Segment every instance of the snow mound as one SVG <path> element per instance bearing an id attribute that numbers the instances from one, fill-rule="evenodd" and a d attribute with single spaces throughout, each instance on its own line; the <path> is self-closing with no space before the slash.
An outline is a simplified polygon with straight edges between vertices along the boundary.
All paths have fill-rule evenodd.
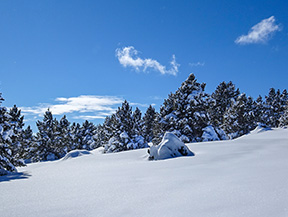
<path id="1" fill-rule="evenodd" d="M 85 155 L 90 155 L 91 153 L 89 151 L 85 150 L 75 150 L 68 152 L 62 159 L 62 160 L 66 160 L 71 159 Z"/>
<path id="2" fill-rule="evenodd" d="M 252 134 L 256 134 L 272 130 L 271 128 L 266 126 L 267 125 L 259 124 L 258 125 L 255 129 L 250 132 Z"/>
<path id="3" fill-rule="evenodd" d="M 170 132 L 166 132 L 161 142 L 157 145 L 153 145 L 148 149 L 149 157 L 150 160 L 159 160 L 183 156 L 194 156 L 194 153 L 191 151 L 189 149 L 179 138 L 172 133 Z"/>
<path id="4" fill-rule="evenodd" d="M 99 154 L 103 154 L 104 152 L 104 147 L 99 147 L 95 149 L 90 151 L 90 154 L 96 155 Z"/>

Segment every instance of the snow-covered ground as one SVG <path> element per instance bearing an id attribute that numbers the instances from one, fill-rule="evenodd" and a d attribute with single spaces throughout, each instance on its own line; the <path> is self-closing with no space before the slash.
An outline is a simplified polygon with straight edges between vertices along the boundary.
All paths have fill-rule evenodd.
<path id="1" fill-rule="evenodd" d="M 101 154 L 101 150 L 93 150 L 90 155 L 86 153 L 74 154 L 59 161 L 31 164 L 24 168 L 19 168 L 18 175 L 0 177 L 0 217 L 6 217 L 27 216 L 32 217 L 89 216 L 93 217 L 98 216 L 104 217 L 127 216 L 135 217 L 146 216 L 168 217 L 183 216 L 207 217 L 211 216 L 232 217 L 242 216 L 249 217 L 288 217 L 288 129 L 276 129 L 265 131 L 257 129 L 250 134 L 232 141 L 224 141 L 188 144 L 188 146 L 196 155 L 156 161 L 148 161 L 147 149 L 138 150 L 112 154 Z"/>

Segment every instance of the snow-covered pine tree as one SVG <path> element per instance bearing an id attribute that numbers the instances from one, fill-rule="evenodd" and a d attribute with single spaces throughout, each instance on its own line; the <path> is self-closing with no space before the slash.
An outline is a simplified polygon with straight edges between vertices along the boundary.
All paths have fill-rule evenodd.
<path id="1" fill-rule="evenodd" d="M 119 123 L 118 130 L 120 130 L 120 134 L 122 133 L 126 133 L 130 136 L 131 136 L 133 127 L 132 109 L 132 108 L 126 100 L 122 103 L 122 106 L 118 108 L 118 109 L 116 112 L 116 118 L 118 119 Z"/>
<path id="2" fill-rule="evenodd" d="M 79 144 L 78 149 L 83 149 L 90 150 L 95 146 L 95 142 L 94 137 L 96 128 L 94 124 L 93 123 L 86 120 L 82 125 L 81 129 L 80 130 L 81 139 Z"/>
<path id="3" fill-rule="evenodd" d="M 261 96 L 259 95 L 257 99 L 255 100 L 254 105 L 255 103 L 255 108 L 254 112 L 255 120 L 256 123 L 264 125 L 265 124 L 264 115 L 264 109 L 263 100 Z"/>
<path id="4" fill-rule="evenodd" d="M 3 100 L 1 92 L 0 94 L 0 176 L 5 175 L 10 172 L 17 172 L 15 165 L 14 166 L 12 162 L 14 161 L 12 153 L 11 146 L 12 141 L 10 137 L 12 130 L 10 129 L 9 118 L 6 107 L 2 107 L 1 105 Z"/>
<path id="5" fill-rule="evenodd" d="M 281 105 L 281 94 L 279 88 L 277 91 L 273 88 L 272 87 L 269 91 L 269 92 L 268 96 L 265 96 L 264 109 L 264 113 L 263 117 L 265 124 L 266 124 L 270 127 L 278 127 L 279 125 L 279 120 L 284 110 L 284 106 Z"/>
<path id="6" fill-rule="evenodd" d="M 224 117 L 224 123 L 222 126 L 225 131 L 230 138 L 231 139 L 233 139 L 248 133 L 251 130 L 255 128 L 257 124 L 254 117 L 254 112 L 253 112 L 255 107 L 253 103 L 253 99 L 250 97 L 247 98 L 246 94 L 242 93 L 243 94 L 240 94 L 236 100 L 229 109 L 225 112 Z"/>
<path id="7" fill-rule="evenodd" d="M 117 128 L 119 124 L 117 118 L 116 119 L 116 114 L 112 114 L 111 116 L 107 116 L 104 121 L 103 126 L 103 144 L 108 144 L 109 141 L 112 137 L 117 135 Z"/>
<path id="8" fill-rule="evenodd" d="M 105 144 L 104 148 L 104 152 L 116 152 L 145 147 L 145 143 L 143 137 L 137 133 L 141 131 L 142 120 L 141 119 L 141 113 L 138 108 L 133 115 L 132 108 L 126 100 L 122 104 L 122 106 L 118 108 L 115 114 L 110 117 L 105 119 L 104 126 L 104 133 L 106 134 L 106 138 L 110 140 Z"/>
<path id="9" fill-rule="evenodd" d="M 139 108 L 137 106 L 136 108 L 132 115 L 132 121 L 133 125 L 132 132 L 132 137 L 133 149 L 138 149 L 147 147 L 147 141 L 145 141 L 145 139 L 143 135 L 143 127 L 144 123 L 142 118 L 142 114 Z"/>
<path id="10" fill-rule="evenodd" d="M 202 141 L 202 137 L 203 131 L 207 126 L 211 126 L 213 128 L 210 121 L 210 117 L 208 111 L 210 103 L 210 98 L 208 94 L 204 92 L 206 84 L 202 82 L 202 84 L 198 83 L 194 75 L 192 73 L 184 83 L 188 91 L 182 92 L 184 103 L 188 102 L 187 108 L 186 106 L 181 106 L 186 108 L 183 113 L 184 117 L 180 119 L 184 120 L 182 121 L 189 123 L 185 127 L 189 133 L 185 135 L 183 131 L 182 135 L 189 138 L 190 142 L 198 141 Z M 183 83 L 179 90 L 182 91 Z M 211 140 L 215 140 L 212 137 Z"/>
<path id="11" fill-rule="evenodd" d="M 22 136 L 22 151 L 21 156 L 24 160 L 28 160 L 29 161 L 31 159 L 32 155 L 31 155 L 35 141 L 35 140 L 32 129 L 31 129 L 30 125 L 23 131 Z"/>
<path id="12" fill-rule="evenodd" d="M 228 110 L 235 101 L 239 95 L 240 93 L 239 89 L 238 88 L 236 89 L 234 84 L 230 81 L 227 83 L 223 81 L 217 86 L 215 91 L 212 93 L 211 97 L 213 101 L 213 102 L 210 107 L 209 112 L 211 119 L 212 123 L 216 126 L 220 126 L 223 124 L 224 114 L 226 110 Z"/>
<path id="13" fill-rule="evenodd" d="M 137 135 L 142 135 L 143 123 L 142 117 L 142 113 L 140 109 L 137 106 L 135 110 L 132 114 L 132 124 L 133 122 L 132 134 Z"/>
<path id="14" fill-rule="evenodd" d="M 43 118 L 43 122 L 38 120 L 36 124 L 38 129 L 38 131 L 36 135 L 36 141 L 33 148 L 32 153 L 32 157 L 31 159 L 33 162 L 50 160 L 54 160 L 58 159 L 62 157 L 61 152 L 59 154 L 58 140 L 59 133 L 57 131 L 57 126 L 58 124 L 56 119 L 53 119 L 53 116 L 50 110 L 48 109 L 45 113 Z"/>
<path id="15" fill-rule="evenodd" d="M 60 120 L 59 122 L 55 122 L 57 123 L 56 130 L 58 136 L 57 137 L 57 145 L 56 150 L 60 155 L 61 157 L 65 155 L 67 153 L 72 150 L 73 144 L 72 137 L 70 131 L 70 123 L 66 117 L 66 115 L 64 115 Z"/>
<path id="16" fill-rule="evenodd" d="M 152 142 L 154 145 L 158 145 L 161 141 L 165 133 L 164 129 L 165 128 L 161 126 L 163 125 L 162 122 L 162 118 L 160 114 L 158 113 L 156 113 L 155 124 L 153 128 L 153 132 L 154 138 L 153 136 Z"/>
<path id="17" fill-rule="evenodd" d="M 156 119 L 157 115 L 154 106 L 153 108 L 151 104 L 146 111 L 143 118 L 143 124 L 142 131 L 145 141 L 150 142 L 152 142 L 152 140 L 154 137 L 153 129 L 155 128 L 156 123 Z"/>
<path id="18" fill-rule="evenodd" d="M 165 101 L 163 105 L 160 109 L 160 115 L 161 119 L 158 122 L 158 129 L 161 128 L 161 132 L 166 131 L 172 132 L 180 138 L 184 142 L 189 142 L 202 141 L 203 139 L 202 135 L 206 127 L 210 126 L 210 131 L 213 129 L 217 135 L 218 130 L 214 129 L 210 120 L 209 112 L 208 111 L 210 107 L 211 101 L 209 94 L 205 93 L 205 83 L 200 84 L 196 79 L 194 74 L 190 74 L 186 81 L 184 81 L 175 93 L 171 93 Z M 213 140 L 217 140 L 222 139 L 223 135 L 218 134 L 220 135 L 216 137 L 207 138 L 205 135 L 205 140 L 209 139 Z M 160 132 L 161 133 L 157 133 L 156 138 L 154 138 L 154 141 L 161 141 L 161 138 L 158 137 L 164 134 Z M 221 131 L 219 128 L 219 132 Z"/>
<path id="19" fill-rule="evenodd" d="M 11 140 L 11 144 L 10 144 L 13 157 L 13 162 L 12 160 L 13 165 L 18 166 L 24 166 L 25 164 L 23 160 L 23 155 L 25 151 L 23 145 L 22 137 L 24 124 L 23 122 L 24 116 L 21 115 L 21 111 L 15 104 L 10 110 L 8 114 L 9 116 L 9 123 L 11 132 L 10 136 Z"/>
<path id="20" fill-rule="evenodd" d="M 105 132 L 105 129 L 104 124 L 100 125 L 100 124 L 96 126 L 95 134 L 94 137 L 94 141 L 95 141 L 93 146 L 90 147 L 93 149 L 100 147 L 104 147 L 105 144 L 108 143 L 109 140 L 107 140 Z"/>
<path id="21" fill-rule="evenodd" d="M 79 148 L 82 138 L 80 129 L 81 129 L 81 125 L 78 123 L 73 122 L 73 123 L 70 128 L 70 134 L 72 142 L 71 145 L 70 150 L 74 150 Z"/>
<path id="22" fill-rule="evenodd" d="M 286 89 L 284 89 L 281 94 L 280 97 L 280 103 L 283 111 L 284 109 L 285 111 L 287 104 L 288 106 L 288 93 Z"/>
<path id="23" fill-rule="evenodd" d="M 175 131 L 176 124 L 178 120 L 178 116 L 176 115 L 177 103 L 177 98 L 176 94 L 172 93 L 170 93 L 167 99 L 165 99 L 163 104 L 160 108 L 160 114 L 161 120 L 159 120 L 160 126 L 161 124 L 162 131 L 166 132 L 168 131 L 170 132 Z M 163 138 L 159 138 L 159 141 L 163 140 L 161 139 Z M 164 134 L 163 135 L 164 137 Z"/>
<path id="24" fill-rule="evenodd" d="M 288 104 L 285 108 L 285 110 L 281 116 L 279 120 L 279 127 L 281 127 L 288 126 Z"/>
<path id="25" fill-rule="evenodd" d="M 281 110 L 281 115 L 279 121 L 279 127 L 283 127 L 288 125 L 288 94 L 286 89 L 285 88 L 280 96 Z"/>

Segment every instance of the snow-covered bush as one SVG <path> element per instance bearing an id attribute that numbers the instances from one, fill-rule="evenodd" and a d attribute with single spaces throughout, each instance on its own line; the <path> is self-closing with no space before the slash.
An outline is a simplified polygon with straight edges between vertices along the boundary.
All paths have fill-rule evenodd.
<path id="1" fill-rule="evenodd" d="M 220 140 L 213 126 L 210 125 L 208 126 L 203 129 L 202 140 L 203 142 L 208 141 L 215 141 Z"/>
<path id="2" fill-rule="evenodd" d="M 160 144 L 156 145 L 151 145 L 149 149 L 148 148 L 149 158 L 151 160 L 159 160 L 183 156 L 194 156 L 194 153 L 191 151 L 189 149 L 179 138 L 172 133 L 170 132 L 166 132 Z"/>

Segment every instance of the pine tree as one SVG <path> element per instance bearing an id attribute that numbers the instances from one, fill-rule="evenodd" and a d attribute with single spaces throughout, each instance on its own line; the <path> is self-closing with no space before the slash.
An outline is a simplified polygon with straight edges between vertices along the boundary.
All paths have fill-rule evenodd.
<path id="1" fill-rule="evenodd" d="M 178 116 L 176 115 L 177 97 L 175 94 L 171 93 L 170 92 L 167 99 L 165 99 L 163 104 L 160 108 L 160 114 L 161 118 L 160 123 L 161 121 L 161 127 L 164 132 L 168 132 L 167 131 L 171 132 L 175 130 L 176 125 L 175 125 L 178 120 Z M 161 140 L 163 138 L 160 138 L 160 142 Z"/>
<path id="2" fill-rule="evenodd" d="M 113 137 L 109 138 L 109 142 L 108 143 L 105 147 L 105 152 L 115 152 L 124 151 L 129 149 L 133 149 L 132 134 L 133 124 L 132 111 L 132 107 L 130 107 L 129 103 L 125 100 L 122 104 L 122 106 L 118 108 L 116 112 L 114 117 L 115 119 L 112 126 L 113 127 L 110 132 L 111 134 L 112 132 Z"/>
<path id="3" fill-rule="evenodd" d="M 136 108 L 132 115 L 132 121 L 133 125 L 132 132 L 132 141 L 131 141 L 133 145 L 133 149 L 137 149 L 147 147 L 147 142 L 144 137 L 143 134 L 143 127 L 144 123 L 142 118 L 142 114 L 139 108 L 137 106 Z"/>
<path id="4" fill-rule="evenodd" d="M 150 142 L 152 142 L 152 140 L 154 137 L 153 129 L 155 128 L 156 123 L 156 119 L 157 115 L 155 109 L 155 108 L 150 105 L 146 111 L 143 118 L 143 124 L 142 131 L 145 141 Z"/>
<path id="5" fill-rule="evenodd" d="M 33 152 L 32 156 L 33 155 L 31 160 L 34 162 L 39 161 L 43 161 L 60 159 L 62 156 L 61 151 L 59 151 L 59 142 L 58 144 L 59 138 L 59 134 L 57 131 L 58 120 L 54 119 L 53 120 L 53 116 L 49 109 L 45 112 L 44 116 L 43 121 L 37 121 L 36 126 L 37 124 L 38 131 L 36 137 L 36 141 L 33 148 L 32 152 Z"/>
<path id="6" fill-rule="evenodd" d="M 142 115 L 142 114 L 139 108 L 137 106 L 136 108 L 132 115 L 132 120 L 133 124 L 132 131 L 132 135 L 142 135 L 143 124 Z"/>
<path id="7" fill-rule="evenodd" d="M 266 124 L 271 127 L 278 127 L 279 125 L 279 120 L 284 110 L 284 107 L 285 106 L 281 105 L 281 95 L 280 90 L 277 90 L 277 91 L 273 88 L 271 88 L 269 92 L 268 96 L 265 96 L 264 111 L 263 119 Z"/>
<path id="8" fill-rule="evenodd" d="M 104 122 L 102 132 L 103 130 L 103 135 L 108 141 L 104 146 L 104 152 L 116 152 L 146 147 L 146 143 L 142 135 L 141 136 L 143 122 L 141 116 L 142 116 L 141 112 L 137 107 L 133 114 L 132 112 L 132 108 L 126 100 L 122 104 L 122 106 L 117 109 L 116 113 L 111 116 L 106 118 Z"/>
<path id="9" fill-rule="evenodd" d="M 74 123 L 71 126 L 70 131 L 71 141 L 72 139 L 71 143 L 70 150 L 74 150 L 79 148 L 80 147 L 81 139 L 82 141 L 81 130 L 80 132 L 81 128 L 81 127 L 79 123 L 72 122 Z"/>
<path id="10" fill-rule="evenodd" d="M 248 132 L 256 127 L 256 122 L 254 116 L 255 118 L 253 111 L 254 109 L 253 100 L 250 96 L 248 99 L 244 93 L 240 95 L 239 96 L 229 109 L 225 112 L 224 117 L 224 121 L 223 128 L 232 140 L 233 139 L 240 136 L 248 133 Z"/>
<path id="11" fill-rule="evenodd" d="M 175 93 L 176 94 L 171 93 L 168 98 L 164 103 L 160 110 L 161 119 L 159 122 L 163 132 L 168 131 L 172 132 L 180 138 L 184 142 L 188 142 L 201 141 L 202 139 L 203 129 L 211 125 L 208 110 L 211 103 L 211 99 L 208 94 L 204 92 L 206 84 L 204 83 L 201 84 L 197 82 L 194 74 L 190 74 L 186 81 L 185 80 Z M 162 138 L 157 138 L 153 141 L 160 140 Z M 158 134 L 158 136 L 163 134 L 162 133 Z"/>
<path id="12" fill-rule="evenodd" d="M 55 122 L 57 123 L 56 130 L 57 136 L 56 140 L 57 142 L 56 147 L 56 151 L 61 155 L 59 156 L 63 156 L 67 153 L 72 150 L 73 143 L 72 138 L 70 131 L 70 123 L 66 117 L 66 115 L 64 115 L 60 120 L 59 122 Z"/>
<path id="13" fill-rule="evenodd" d="M 117 129 L 117 128 L 119 125 L 118 119 L 116 118 L 116 114 L 111 114 L 113 115 L 109 116 L 106 117 L 102 126 L 103 126 L 103 139 L 101 143 L 98 142 L 99 147 L 102 144 L 108 144 L 108 143 L 110 139 L 118 134 Z"/>
<path id="14" fill-rule="evenodd" d="M 279 120 L 279 127 L 283 127 L 288 126 L 288 104 L 285 108 L 285 110 L 281 116 Z"/>
<path id="15" fill-rule="evenodd" d="M 94 137 L 96 128 L 94 124 L 93 123 L 86 120 L 82 125 L 81 130 L 80 128 L 80 133 L 81 137 L 80 142 L 78 148 L 79 149 L 83 149 L 90 150 L 95 146 L 95 142 Z"/>
<path id="16" fill-rule="evenodd" d="M 90 148 L 94 149 L 100 147 L 104 147 L 105 144 L 108 143 L 109 139 L 107 141 L 107 137 L 106 137 L 104 124 L 102 125 L 101 126 L 100 124 L 96 126 L 95 134 L 94 137 L 94 141 L 95 141 L 93 146 Z"/>
<path id="17" fill-rule="evenodd" d="M 35 136 L 34 138 L 33 132 L 30 126 L 29 126 L 23 131 L 22 136 L 22 152 L 20 152 L 20 156 L 25 160 L 30 160 L 32 157 L 32 155 L 31 155 L 35 141 Z"/>
<path id="18" fill-rule="evenodd" d="M 2 107 L 1 105 L 3 100 L 1 92 L 0 95 L 0 175 L 5 175 L 10 172 L 17 172 L 15 165 L 12 163 L 15 163 L 15 158 L 14 160 L 11 148 L 12 141 L 11 136 L 13 132 L 10 127 L 9 120 L 9 116 L 6 107 Z"/>
<path id="19" fill-rule="evenodd" d="M 11 139 L 11 144 L 10 144 L 13 157 L 13 162 L 12 160 L 13 165 L 18 166 L 24 166 L 25 164 L 22 158 L 23 158 L 23 154 L 24 150 L 22 138 L 23 130 L 24 123 L 23 122 L 24 116 L 21 115 L 21 110 L 18 109 L 16 105 L 14 105 L 10 110 L 8 114 L 9 116 L 9 122 L 11 133 L 10 137 Z"/>
<path id="20" fill-rule="evenodd" d="M 234 84 L 231 81 L 227 83 L 223 81 L 217 87 L 214 93 L 212 93 L 211 97 L 213 101 L 213 102 L 210 107 L 209 111 L 211 118 L 212 123 L 216 126 L 220 126 L 223 124 L 224 114 L 226 110 L 228 110 L 235 101 L 239 95 L 240 93 L 239 89 L 238 88 L 236 89 Z"/>
<path id="21" fill-rule="evenodd" d="M 162 117 L 161 116 L 159 113 L 156 113 L 155 124 L 153 128 L 153 132 L 154 138 L 153 136 L 152 142 L 154 145 L 158 145 L 161 141 L 165 133 L 162 121 Z"/>
<path id="22" fill-rule="evenodd" d="M 255 122 L 258 124 L 264 125 L 265 122 L 264 117 L 264 109 L 263 100 L 261 96 L 259 95 L 255 102 L 255 109 L 254 113 L 255 117 Z"/>

